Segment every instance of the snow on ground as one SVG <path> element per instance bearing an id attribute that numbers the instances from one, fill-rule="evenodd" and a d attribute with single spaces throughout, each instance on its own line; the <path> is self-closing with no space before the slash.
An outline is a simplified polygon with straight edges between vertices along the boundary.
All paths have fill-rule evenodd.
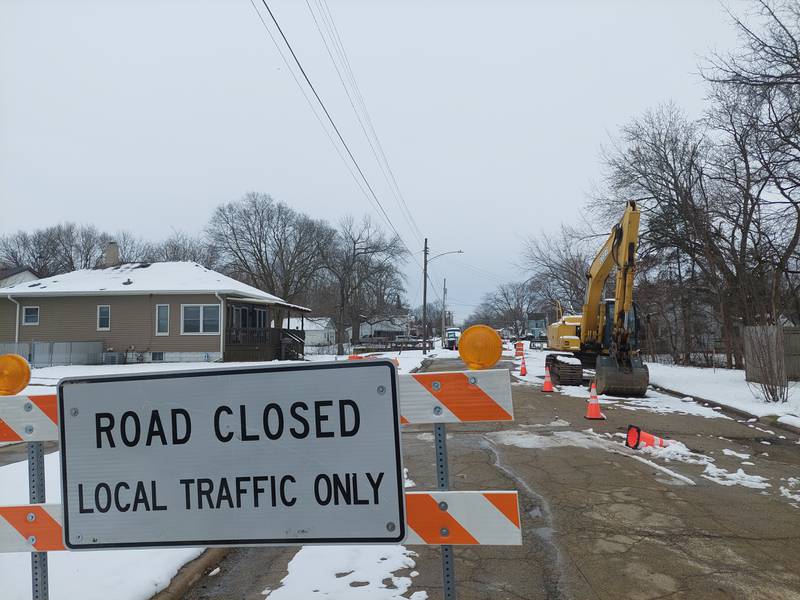
<path id="1" fill-rule="evenodd" d="M 704 473 L 700 476 L 725 486 L 740 485 L 751 488 L 758 489 L 763 489 L 772 486 L 768 483 L 768 479 L 757 475 L 751 475 L 747 474 L 740 468 L 735 472 L 732 473 L 724 469 L 715 466 L 711 464 L 707 464 Z"/>
<path id="2" fill-rule="evenodd" d="M 394 572 L 404 569 L 413 569 L 415 553 L 400 545 L 354 545 L 350 546 L 303 546 L 288 563 L 288 573 L 281 582 L 281 587 L 275 590 L 266 589 L 261 593 L 271 600 L 306 600 L 312 597 L 325 598 L 329 600 L 424 600 L 428 598 L 427 592 L 419 591 L 405 597 L 412 583 L 411 576 L 395 576 Z"/>
<path id="3" fill-rule="evenodd" d="M 180 549 L 127 550 L 80 552 L 53 552 L 48 555 L 50 590 L 50 600 L 109 600 L 146 600 L 166 586 L 182 565 L 202 554 L 203 548 Z M 0 553 L 0 576 L 3 600 L 30 600 L 30 553 Z M 0 505 L 28 504 L 27 463 L 23 461 L 0 468 Z M 47 502 L 60 502 L 59 455 L 57 451 L 45 457 L 46 490 Z"/>
<path id="4" fill-rule="evenodd" d="M 628 410 L 644 410 L 663 414 L 670 413 L 699 416 L 707 418 L 730 418 L 710 407 L 701 405 L 689 397 L 681 399 L 649 389 L 645 398 L 622 398 L 614 396 L 601 395 L 598 397 L 601 405 L 615 405 Z M 543 381 L 545 356 L 548 352 L 536 351 L 526 351 L 526 365 L 528 372 L 523 378 L 518 372 L 513 373 L 515 377 L 533 385 L 541 385 Z M 555 390 L 559 393 L 575 397 L 590 398 L 590 390 L 584 386 L 560 386 Z M 517 368 L 521 361 L 517 360 Z"/>
<path id="5" fill-rule="evenodd" d="M 800 386 L 794 385 L 790 390 L 790 400 L 785 403 L 768 403 L 763 400 L 759 386 L 748 383 L 742 370 L 717 369 L 679 366 L 648 363 L 651 383 L 682 393 L 696 396 L 753 414 L 759 417 L 771 415 L 779 416 L 794 415 L 800 427 L 800 420 Z"/>
<path id="6" fill-rule="evenodd" d="M 800 428 L 800 385 L 794 385 L 790 391 L 790 400 L 785 403 L 769 403 L 763 401 L 759 387 L 745 381 L 743 370 L 735 370 L 689 367 L 648 363 L 651 383 L 688 396 L 680 399 L 649 389 L 645 398 L 622 399 L 617 397 L 601 395 L 599 399 L 601 404 L 612 404 L 618 402 L 623 409 L 634 410 L 638 409 L 664 413 L 673 412 L 713 418 L 727 418 L 714 407 L 704 406 L 701 401 L 694 401 L 694 396 L 747 412 L 760 417 L 773 415 L 779 417 L 779 422 Z M 543 382 L 545 357 L 548 351 L 525 350 L 527 373 L 524 377 L 519 374 L 520 359 L 515 359 L 514 377 L 526 383 L 541 386 Z M 561 386 L 555 391 L 575 397 L 589 397 L 589 390 L 582 386 Z"/>
<path id="7" fill-rule="evenodd" d="M 633 398 L 627 399 L 624 403 L 620 403 L 620 407 L 629 410 L 646 410 L 652 412 L 664 414 L 669 413 L 679 413 L 677 414 L 700 416 L 706 418 L 715 418 L 730 419 L 726 416 L 708 406 L 704 406 L 694 401 L 691 397 L 679 398 L 660 393 L 654 390 L 649 389 L 645 398 Z"/>
<path id="8" fill-rule="evenodd" d="M 800 417 L 792 415 L 785 415 L 778 418 L 778 422 L 793 427 L 800 429 Z"/>
<path id="9" fill-rule="evenodd" d="M 423 591 L 414 592 L 409 596 L 405 596 L 418 572 L 412 570 L 408 576 L 397 576 L 395 572 L 406 569 L 413 569 L 416 565 L 414 558 L 418 555 L 401 545 L 354 545 L 350 546 L 302 546 L 288 564 L 288 574 L 281 580 L 281 587 L 274 590 L 266 589 L 261 593 L 270 600 L 306 600 L 312 596 L 334 600 L 424 600 L 428 598 L 427 593 Z M 408 477 L 408 469 L 404 469 L 405 488 L 414 487 L 415 483 Z"/>

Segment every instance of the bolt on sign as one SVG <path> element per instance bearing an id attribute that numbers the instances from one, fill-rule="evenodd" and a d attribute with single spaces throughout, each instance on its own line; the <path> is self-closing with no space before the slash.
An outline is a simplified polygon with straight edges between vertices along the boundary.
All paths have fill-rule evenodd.
<path id="1" fill-rule="evenodd" d="M 396 369 L 390 361 L 375 360 L 358 362 L 238 368 L 63 379 L 58 389 L 64 541 L 68 549 L 316 543 L 397 543 L 405 537 L 405 524 Z"/>

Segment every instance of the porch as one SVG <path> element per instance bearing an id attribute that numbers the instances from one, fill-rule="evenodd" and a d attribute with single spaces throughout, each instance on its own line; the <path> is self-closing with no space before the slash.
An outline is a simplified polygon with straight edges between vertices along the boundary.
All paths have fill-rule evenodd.
<path id="1" fill-rule="evenodd" d="M 276 311 L 273 306 L 228 299 L 226 303 L 223 362 L 287 360 L 301 358 L 304 353 L 305 332 L 301 330 L 294 330 L 272 327 L 272 319 Z"/>

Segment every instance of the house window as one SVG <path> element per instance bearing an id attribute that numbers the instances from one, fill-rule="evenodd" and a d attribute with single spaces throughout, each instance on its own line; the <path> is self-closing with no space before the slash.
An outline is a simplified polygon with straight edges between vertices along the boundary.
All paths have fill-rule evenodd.
<path id="1" fill-rule="evenodd" d="M 158 336 L 165 336 L 169 335 L 169 314 L 170 310 L 168 304 L 158 304 L 156 307 L 156 329 L 155 334 Z"/>
<path id="2" fill-rule="evenodd" d="M 24 306 L 23 309 L 23 325 L 39 325 L 39 306 Z"/>
<path id="3" fill-rule="evenodd" d="M 267 310 L 262 308 L 255 308 L 256 324 L 257 329 L 267 329 Z"/>
<path id="4" fill-rule="evenodd" d="M 220 330 L 220 312 L 219 305 L 215 304 L 211 305 L 182 305 L 181 335 L 211 335 L 218 334 Z"/>
<path id="5" fill-rule="evenodd" d="M 106 331 L 110 330 L 111 314 L 111 307 L 108 305 L 97 305 L 97 331 Z"/>
<path id="6" fill-rule="evenodd" d="M 158 351 L 156 352 L 152 352 L 151 355 L 151 361 L 154 362 L 163 362 L 164 360 L 164 352 L 162 351 Z"/>

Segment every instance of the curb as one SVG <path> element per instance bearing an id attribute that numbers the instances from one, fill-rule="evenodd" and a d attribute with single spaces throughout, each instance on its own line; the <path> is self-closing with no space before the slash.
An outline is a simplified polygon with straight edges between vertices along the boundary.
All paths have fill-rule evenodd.
<path id="1" fill-rule="evenodd" d="M 149 600 L 181 600 L 185 595 L 204 575 L 225 558 L 232 548 L 207 548 L 200 556 L 184 564 L 164 589 L 152 596 Z"/>
<path id="2" fill-rule="evenodd" d="M 694 401 L 704 403 L 743 418 L 750 419 L 756 419 L 756 421 L 794 434 L 800 435 L 800 428 L 779 422 L 777 416 L 759 417 L 749 412 L 697 396 L 680 392 L 654 384 L 649 384 L 653 389 L 680 398 L 691 397 Z"/>

